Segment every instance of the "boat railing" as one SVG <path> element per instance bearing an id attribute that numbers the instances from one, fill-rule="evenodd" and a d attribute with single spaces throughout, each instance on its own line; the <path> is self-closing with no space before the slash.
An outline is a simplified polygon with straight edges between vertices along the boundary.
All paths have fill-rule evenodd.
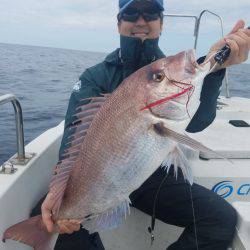
<path id="1" fill-rule="evenodd" d="M 222 17 L 214 12 L 213 12 L 209 10 L 203 10 L 198 16 L 186 14 L 164 14 L 164 17 L 173 17 L 190 18 L 194 19 L 194 35 L 195 39 L 194 44 L 194 49 L 197 49 L 199 35 L 201 20 L 204 14 L 208 13 L 218 18 L 220 23 L 221 35 L 223 38 L 224 36 L 224 26 Z M 228 75 L 227 70 L 226 72 L 225 78 L 226 96 L 228 98 L 230 98 L 230 93 Z"/>
<path id="2" fill-rule="evenodd" d="M 12 173 L 14 169 L 12 165 L 26 165 L 28 162 L 33 156 L 33 154 L 25 154 L 24 140 L 23 121 L 22 110 L 21 105 L 17 98 L 12 94 L 7 94 L 0 96 L 0 105 L 6 104 L 11 102 L 14 108 L 15 114 L 16 133 L 17 143 L 17 156 L 13 158 L 12 158 L 7 162 L 3 164 L 2 169 L 0 173 Z M 13 169 L 9 172 L 8 169 Z"/>

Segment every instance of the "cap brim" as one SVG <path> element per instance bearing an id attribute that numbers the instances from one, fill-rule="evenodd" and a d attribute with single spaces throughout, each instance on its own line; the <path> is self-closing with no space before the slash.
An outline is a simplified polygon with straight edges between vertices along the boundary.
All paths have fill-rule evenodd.
<path id="1" fill-rule="evenodd" d="M 123 6 L 119 11 L 119 15 L 120 14 L 126 10 L 133 2 L 138 1 L 136 0 L 131 0 Z M 164 11 L 164 9 L 161 4 L 156 1 L 155 0 L 155 4 L 159 7 L 160 11 Z"/>

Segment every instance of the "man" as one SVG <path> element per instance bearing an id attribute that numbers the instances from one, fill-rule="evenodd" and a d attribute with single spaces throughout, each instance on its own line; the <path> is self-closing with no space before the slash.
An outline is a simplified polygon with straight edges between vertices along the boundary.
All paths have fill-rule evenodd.
<path id="1" fill-rule="evenodd" d="M 210 190 L 195 184 L 191 188 L 180 173 L 177 180 L 171 171 L 156 197 L 156 193 L 166 174 L 160 167 L 141 187 L 130 195 L 133 206 L 148 214 L 152 215 L 153 205 L 156 201 L 155 216 L 162 221 L 186 228 L 178 240 L 166 249 L 172 250 L 176 249 L 225 250 L 232 242 L 235 230 L 236 220 L 236 214 L 231 205 Z M 120 48 L 109 54 L 103 62 L 86 70 L 80 77 L 80 86 L 71 95 L 65 122 L 65 129 L 59 155 L 61 156 L 66 148 L 67 138 L 70 132 L 69 128 L 75 123 L 74 110 L 82 98 L 97 96 L 101 93 L 109 93 L 115 90 L 124 79 L 140 68 L 156 60 L 165 56 L 158 46 L 159 37 L 163 28 L 163 0 L 119 0 L 120 10 L 118 16 L 118 28 L 120 35 Z M 244 21 L 238 21 L 230 34 L 212 47 L 207 57 L 208 58 L 227 43 L 231 49 L 231 55 L 225 64 L 215 72 L 205 78 L 201 95 L 201 103 L 197 112 L 186 129 L 189 132 L 197 132 L 203 130 L 212 123 L 216 114 L 216 102 L 225 72 L 225 67 L 242 62 L 247 59 L 250 47 L 250 31 L 244 28 Z M 59 228 L 55 227 L 50 215 L 52 209 L 43 202 L 42 209 L 43 220 L 49 231 L 56 230 L 65 235 L 59 236 L 55 249 L 104 249 L 97 233 L 89 236 L 85 229 L 80 229 L 78 222 L 71 220 L 65 220 L 58 223 Z M 202 63 L 205 58 L 200 58 L 197 62 Z M 48 193 L 46 200 L 52 198 Z M 195 212 L 193 215 L 193 207 Z"/>

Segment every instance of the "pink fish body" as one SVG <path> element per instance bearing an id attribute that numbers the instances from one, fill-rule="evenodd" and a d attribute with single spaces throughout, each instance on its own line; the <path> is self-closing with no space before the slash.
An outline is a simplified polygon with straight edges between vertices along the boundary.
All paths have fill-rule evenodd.
<path id="1" fill-rule="evenodd" d="M 47 201 L 52 209 L 54 220 L 69 219 L 76 219 L 82 221 L 83 227 L 93 232 L 116 227 L 121 224 L 124 218 L 129 211 L 129 195 L 135 190 L 161 165 L 168 168 L 171 164 L 175 164 L 183 169 L 184 176 L 192 183 L 192 179 L 188 163 L 178 145 L 182 143 L 190 147 L 207 149 L 202 145 L 181 134 L 198 108 L 203 79 L 209 71 L 210 65 L 198 66 L 195 60 L 194 51 L 190 50 L 170 57 L 161 59 L 140 69 L 129 77 L 109 96 L 95 97 L 87 104 L 80 107 L 76 114 L 79 120 L 74 129 L 76 130 L 72 138 L 70 138 L 71 144 L 62 161 L 57 164 L 51 183 L 49 193 L 53 195 L 53 201 Z M 25 227 L 27 221 L 18 224 L 7 230 L 4 236 L 5 239 L 15 239 L 30 245 L 37 249 L 50 249 L 37 243 L 41 229 L 36 237 L 31 238 L 26 234 L 20 234 L 21 228 Z"/>

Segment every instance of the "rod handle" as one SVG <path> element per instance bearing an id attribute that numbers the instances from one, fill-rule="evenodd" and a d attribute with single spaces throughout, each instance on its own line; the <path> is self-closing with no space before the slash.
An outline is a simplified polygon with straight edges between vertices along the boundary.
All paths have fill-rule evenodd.
<path id="1" fill-rule="evenodd" d="M 231 50 L 229 46 L 229 45 L 226 44 L 226 45 L 219 50 L 216 54 L 214 58 L 215 61 L 220 65 L 222 65 L 228 58 L 230 56 Z M 247 29 L 250 29 L 250 27 L 249 25 Z"/>

